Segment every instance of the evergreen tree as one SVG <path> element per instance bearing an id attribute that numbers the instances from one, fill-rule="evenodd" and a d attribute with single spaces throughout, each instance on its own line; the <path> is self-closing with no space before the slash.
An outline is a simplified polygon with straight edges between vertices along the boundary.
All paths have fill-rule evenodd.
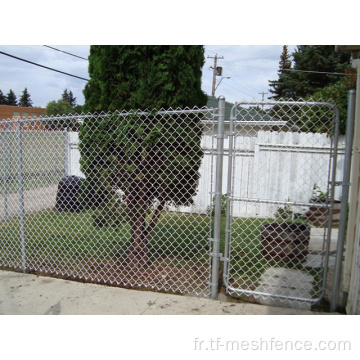
<path id="1" fill-rule="evenodd" d="M 12 106 L 17 106 L 17 98 L 14 92 L 10 89 L 7 95 L 6 100 L 6 104 Z"/>
<path id="2" fill-rule="evenodd" d="M 76 97 L 74 97 L 72 92 L 70 89 L 69 94 L 69 101 L 70 105 L 74 108 L 76 105 Z"/>
<path id="3" fill-rule="evenodd" d="M 76 97 L 73 96 L 73 94 L 71 90 L 70 89 L 69 93 L 67 89 L 65 89 L 62 95 L 62 101 L 68 102 L 72 107 L 75 107 L 76 105 Z"/>
<path id="4" fill-rule="evenodd" d="M 129 258 L 133 262 L 144 264 L 147 260 L 147 246 L 154 228 L 166 203 L 170 202 L 174 205 L 189 205 L 197 189 L 198 172 L 203 154 L 201 148 L 202 127 L 199 118 L 190 115 L 182 116 L 178 115 L 174 118 L 154 115 L 142 116 L 136 114 L 137 109 L 152 109 L 204 106 L 208 97 L 201 91 L 201 70 L 204 63 L 204 50 L 202 46 L 117 46 L 90 46 L 89 67 L 90 80 L 84 89 L 85 101 L 85 111 L 93 112 L 123 110 L 129 111 L 131 115 L 125 116 L 113 115 L 100 121 L 97 117 L 85 119 L 80 132 L 80 146 L 82 170 L 85 174 L 90 193 L 105 194 L 104 185 L 109 184 L 116 185 L 125 195 L 127 201 L 123 213 L 123 219 L 128 219 L 131 229 L 131 247 Z M 109 203 L 102 204 L 104 211 L 110 212 Z M 150 209 L 153 209 L 153 215 L 147 223 Z"/>
<path id="5" fill-rule="evenodd" d="M 65 89 L 62 95 L 61 101 L 62 99 L 62 101 L 70 103 L 69 100 L 69 95 L 67 89 Z"/>
<path id="6" fill-rule="evenodd" d="M 1 90 L 0 91 L 0 105 L 6 105 L 6 98 Z"/>
<path id="7" fill-rule="evenodd" d="M 336 52 L 334 45 L 299 45 L 292 55 L 294 64 L 293 71 L 281 71 L 279 78 L 281 89 L 283 89 L 294 98 L 305 97 L 313 94 L 326 86 L 333 84 L 340 79 L 338 75 L 325 74 L 337 72 L 344 73 L 345 70 L 349 68 L 350 57 L 350 53 L 342 52 Z M 275 85 L 274 82 L 270 82 L 270 86 Z M 279 98 L 276 92 L 274 98 Z"/>
<path id="8" fill-rule="evenodd" d="M 19 104 L 17 105 L 24 107 L 32 107 L 32 101 L 30 95 L 27 90 L 27 88 L 25 88 L 19 101 Z"/>
<path id="9" fill-rule="evenodd" d="M 292 64 L 291 59 L 290 61 L 291 56 L 288 52 L 288 46 L 284 44 L 282 53 L 280 57 L 278 74 L 279 78 L 278 80 L 269 80 L 269 86 L 273 88 L 268 90 L 275 96 L 269 97 L 277 100 L 281 98 L 285 99 L 291 97 L 292 93 L 287 84 L 287 76 L 289 75 L 285 70 L 291 69 Z"/>
<path id="10" fill-rule="evenodd" d="M 168 108 L 201 106 L 206 104 L 207 97 L 201 90 L 201 70 L 204 59 L 203 46 L 143 46 L 139 45 L 131 46 L 90 46 L 89 70 L 90 80 L 86 85 L 84 90 L 85 100 L 85 111 L 112 111 L 120 109 L 137 109 Z"/>

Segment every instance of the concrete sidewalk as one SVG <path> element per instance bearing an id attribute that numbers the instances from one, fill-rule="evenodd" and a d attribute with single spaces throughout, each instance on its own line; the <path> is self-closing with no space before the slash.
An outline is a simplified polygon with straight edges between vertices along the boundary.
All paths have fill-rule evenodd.
<path id="1" fill-rule="evenodd" d="M 27 274 L 4 271 L 0 271 L 0 315 L 7 315 L 227 315 L 264 315 L 268 314 L 279 315 L 302 315 L 327 314 L 307 310 L 276 307 L 246 303 L 240 303 L 224 301 L 214 301 L 209 299 L 152 292 L 131 290 L 94 284 L 89 284 Z"/>

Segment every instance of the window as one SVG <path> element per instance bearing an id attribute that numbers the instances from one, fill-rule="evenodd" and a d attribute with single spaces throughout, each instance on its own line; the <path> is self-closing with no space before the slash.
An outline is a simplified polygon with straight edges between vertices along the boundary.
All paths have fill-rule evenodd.
<path id="1" fill-rule="evenodd" d="M 23 112 L 22 115 L 23 117 L 27 117 L 28 115 L 28 113 L 27 112 Z"/>
<path id="2" fill-rule="evenodd" d="M 13 116 L 19 116 L 20 115 L 19 112 L 15 111 L 13 112 Z"/>
<path id="3" fill-rule="evenodd" d="M 31 117 L 36 117 L 37 116 L 36 113 L 31 113 Z"/>

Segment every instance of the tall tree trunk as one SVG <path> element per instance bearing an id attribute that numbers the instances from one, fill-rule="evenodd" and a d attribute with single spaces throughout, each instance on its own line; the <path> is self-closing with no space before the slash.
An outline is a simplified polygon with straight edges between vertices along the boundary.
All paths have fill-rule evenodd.
<path id="1" fill-rule="evenodd" d="M 129 206 L 131 221 L 131 244 L 129 258 L 131 265 L 145 267 L 148 261 L 148 256 L 147 245 L 145 241 L 146 221 L 146 214 L 147 206 L 145 197 L 146 193 L 145 185 L 143 181 L 140 181 L 132 187 L 132 191 L 129 197 Z"/>
<path id="2" fill-rule="evenodd" d="M 149 251 L 148 246 L 150 242 L 152 233 L 154 229 L 157 224 L 165 205 L 165 201 L 161 200 L 154 213 L 153 216 L 148 225 L 146 225 L 146 212 L 143 208 L 132 212 L 131 223 L 131 245 L 130 250 L 129 259 L 132 265 L 144 267 L 148 264 L 149 260 L 148 251 Z"/>
<path id="3" fill-rule="evenodd" d="M 148 261 L 148 249 L 147 242 L 145 238 L 146 224 L 146 211 L 143 209 L 138 209 L 137 211 L 133 211 L 131 215 L 131 243 L 129 257 L 132 266 L 139 266 L 143 267 L 147 265 Z"/>

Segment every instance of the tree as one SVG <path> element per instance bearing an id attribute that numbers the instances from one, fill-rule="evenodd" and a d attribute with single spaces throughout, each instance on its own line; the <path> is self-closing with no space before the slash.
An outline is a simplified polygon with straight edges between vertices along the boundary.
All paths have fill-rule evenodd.
<path id="1" fill-rule="evenodd" d="M 0 91 L 0 105 L 6 105 L 6 98 L 1 90 Z"/>
<path id="2" fill-rule="evenodd" d="M 269 97 L 277 100 L 281 98 L 285 99 L 292 96 L 291 91 L 286 85 L 287 83 L 286 79 L 288 74 L 285 70 L 291 69 L 292 64 L 291 59 L 290 61 L 291 56 L 288 52 L 288 46 L 284 44 L 282 53 L 280 57 L 278 74 L 279 78 L 278 80 L 269 80 L 269 86 L 273 88 L 268 90 L 275 96 Z"/>
<path id="3" fill-rule="evenodd" d="M 46 109 L 46 115 L 49 116 L 59 116 L 68 114 L 72 113 L 73 109 L 69 103 L 65 101 L 61 100 L 57 100 L 59 101 L 52 101 L 47 104 Z"/>
<path id="4" fill-rule="evenodd" d="M 76 97 L 73 96 L 73 94 L 71 90 L 70 89 L 69 93 L 67 89 L 65 89 L 62 95 L 62 101 L 68 102 L 72 107 L 75 107 L 76 105 Z"/>
<path id="5" fill-rule="evenodd" d="M 190 114 L 173 116 L 159 115 L 152 109 L 204 106 L 208 97 L 201 91 L 201 70 L 204 63 L 204 50 L 202 46 L 90 46 L 89 67 L 90 80 L 84 89 L 85 101 L 85 111 L 96 112 L 104 111 L 127 110 L 127 114 L 116 113 L 105 118 L 101 121 L 96 117 L 86 119 L 80 131 L 80 146 L 82 170 L 85 174 L 91 193 L 108 194 L 113 186 L 125 193 L 126 203 L 121 203 L 123 218 L 129 222 L 131 230 L 131 245 L 129 259 L 135 264 L 145 264 L 148 260 L 148 242 L 165 205 L 170 202 L 174 205 L 183 205 L 190 204 L 196 192 L 201 160 L 203 154 L 200 145 L 202 130 L 200 119 Z M 140 115 L 135 109 L 147 109 L 151 111 L 146 115 Z M 153 216 L 149 218 L 151 208 Z M 112 201 L 108 199 L 105 206 Z"/>
<path id="6" fill-rule="evenodd" d="M 82 112 L 82 107 L 81 105 L 77 105 L 73 107 L 74 113 L 77 114 L 81 114 Z"/>
<path id="7" fill-rule="evenodd" d="M 300 45 L 292 55 L 294 60 L 294 66 L 292 71 L 281 70 L 279 76 L 279 90 L 274 86 L 276 82 L 270 81 L 270 86 L 274 87 L 275 91 L 269 90 L 276 94 L 273 98 L 277 100 L 281 97 L 285 99 L 292 98 L 296 100 L 300 98 L 310 101 L 319 101 L 332 102 L 339 108 L 340 114 L 340 133 L 344 134 L 346 129 L 346 118 L 348 90 L 355 85 L 350 64 L 350 53 L 343 52 L 339 53 L 335 51 L 335 46 L 321 45 Z M 328 133 L 332 131 L 332 125 L 329 115 L 324 113 L 324 108 L 318 107 L 313 107 L 283 106 L 275 105 L 269 113 L 273 116 L 280 117 L 292 124 L 297 126 L 301 131 L 308 132 L 324 132 Z M 341 73 L 345 75 L 334 74 L 332 73 Z"/>
<path id="8" fill-rule="evenodd" d="M 27 107 L 32 107 L 32 101 L 30 95 L 27 90 L 27 88 L 25 88 L 19 101 L 19 102 L 18 106 Z"/>
<path id="9" fill-rule="evenodd" d="M 186 106 L 191 107 L 206 104 L 206 96 L 201 90 L 201 70 L 203 59 L 203 48 L 199 46 L 90 46 L 89 70 L 90 80 L 86 85 L 84 90 L 85 100 L 85 111 L 114 111 L 120 109 L 128 110 L 133 109 L 173 108 Z"/>
<path id="10" fill-rule="evenodd" d="M 329 85 L 318 91 L 311 96 L 311 100 L 316 101 L 326 101 L 334 104 L 339 110 L 340 120 L 340 124 L 339 128 L 340 134 L 345 134 L 346 132 L 347 113 L 348 107 L 348 96 L 349 90 L 356 88 L 356 69 L 348 69 L 346 72 L 346 76 L 334 83 Z M 326 125 L 329 127 L 329 125 L 325 124 L 321 123 L 316 131 L 322 132 L 326 130 Z"/>
<path id="11" fill-rule="evenodd" d="M 53 116 L 57 116 L 68 115 L 74 113 L 74 109 L 68 102 L 61 100 L 56 101 L 52 101 L 47 104 L 46 108 L 46 112 L 45 114 L 49 117 Z M 61 130 L 67 128 L 74 131 L 78 129 L 78 124 L 76 119 L 68 119 L 65 117 L 62 119 L 52 120 L 48 121 L 48 126 L 54 129 Z"/>
<path id="12" fill-rule="evenodd" d="M 350 57 L 350 53 L 342 52 L 336 52 L 334 45 L 298 45 L 296 51 L 292 53 L 294 65 L 292 71 L 287 71 L 291 69 L 280 68 L 279 81 L 281 85 L 282 95 L 285 90 L 285 95 L 289 95 L 294 98 L 305 97 L 313 94 L 326 86 L 333 84 L 339 80 L 339 76 L 329 74 L 332 73 L 344 73 L 345 69 L 349 68 Z M 274 87 L 274 82 L 270 81 L 270 86 Z M 276 92 L 274 99 L 279 97 Z M 272 92 L 275 90 L 269 90 Z"/>
<path id="13" fill-rule="evenodd" d="M 62 99 L 60 100 L 68 102 L 69 103 L 68 99 L 69 95 L 67 89 L 65 89 L 62 95 Z"/>
<path id="14" fill-rule="evenodd" d="M 7 95 L 6 100 L 6 105 L 15 106 L 17 106 L 17 98 L 14 92 L 10 89 Z"/>

